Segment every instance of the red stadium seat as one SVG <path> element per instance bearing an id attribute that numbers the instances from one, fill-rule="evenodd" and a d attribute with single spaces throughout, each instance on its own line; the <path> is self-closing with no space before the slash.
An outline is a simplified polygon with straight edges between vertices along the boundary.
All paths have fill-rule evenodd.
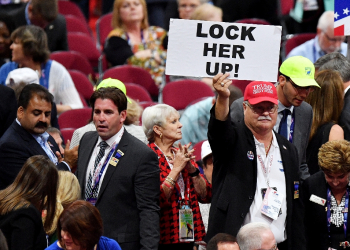
<path id="1" fill-rule="evenodd" d="M 159 90 L 151 76 L 149 72 L 142 68 L 134 66 L 128 65 L 124 65 L 120 66 L 117 66 L 106 70 L 103 76 L 103 79 L 111 78 L 120 80 L 124 83 L 134 83 L 142 86 L 149 92 L 151 96 L 157 97 L 158 95 Z"/>
<path id="2" fill-rule="evenodd" d="M 60 63 L 68 70 L 77 70 L 83 73 L 87 76 L 94 80 L 95 78 L 95 74 L 93 69 L 87 57 L 79 52 L 75 51 L 59 51 L 51 53 L 50 58 L 51 59 L 56 61 Z"/>
<path id="3" fill-rule="evenodd" d="M 68 40 L 69 50 L 79 52 L 85 55 L 88 59 L 92 67 L 96 68 L 97 69 L 100 55 L 100 51 L 96 48 L 96 44 L 95 43 L 91 37 L 83 33 L 79 32 L 70 32 L 72 33 L 68 33 Z"/>
<path id="4" fill-rule="evenodd" d="M 75 128 L 65 128 L 60 130 L 63 138 L 64 144 L 68 143 L 67 142 L 67 140 L 70 140 L 71 141 L 72 136 L 75 130 Z"/>
<path id="5" fill-rule="evenodd" d="M 182 80 L 178 81 L 170 82 L 164 86 L 162 93 L 163 97 L 163 102 L 173 107 L 177 110 L 182 110 L 186 108 L 191 102 L 202 97 L 214 96 L 214 92 L 212 90 L 208 85 L 203 82 L 194 80 Z"/>
<path id="6" fill-rule="evenodd" d="M 244 95 L 244 93 L 245 89 L 247 85 L 252 81 L 249 80 L 232 80 L 232 84 L 240 89 Z"/>
<path id="7" fill-rule="evenodd" d="M 272 25 L 269 22 L 263 19 L 253 18 L 246 18 L 248 19 L 244 19 L 236 20 L 235 23 L 240 23 L 253 24 L 268 25 Z"/>
<path id="8" fill-rule="evenodd" d="M 64 112 L 58 117 L 58 121 L 60 129 L 67 128 L 74 128 L 76 129 L 84 126 L 89 123 L 89 121 L 92 115 L 92 109 L 90 108 L 84 108 L 80 109 L 76 109 L 70 110 Z"/>
<path id="9" fill-rule="evenodd" d="M 58 9 L 59 13 L 65 16 L 68 15 L 73 15 L 77 17 L 81 20 L 84 20 L 87 26 L 87 23 L 84 15 L 78 5 L 73 2 L 69 1 L 58 0 Z"/>
<path id="10" fill-rule="evenodd" d="M 71 76 L 75 86 L 78 92 L 82 95 L 86 102 L 87 101 L 88 102 L 90 98 L 94 91 L 93 88 L 93 86 L 89 79 L 82 73 L 78 71 L 74 70 L 68 70 Z"/>
<path id="11" fill-rule="evenodd" d="M 138 102 L 142 102 L 147 101 L 152 102 L 152 99 L 150 95 L 145 88 L 140 85 L 132 83 L 125 83 L 127 94 L 127 96 L 137 101 Z"/>
<path id="12" fill-rule="evenodd" d="M 193 149 L 195 149 L 194 154 L 194 156 L 197 158 L 194 160 L 199 161 L 201 160 L 201 147 L 203 143 L 206 140 L 202 140 L 204 141 L 201 141 L 197 143 L 193 146 Z"/>
<path id="13" fill-rule="evenodd" d="M 109 33 L 112 29 L 111 23 L 112 19 L 112 13 L 110 13 L 102 16 L 97 20 L 96 25 L 96 27 L 97 39 L 100 50 L 101 49 L 102 51 L 105 43 L 105 41 Z"/>
<path id="14" fill-rule="evenodd" d="M 313 39 L 316 35 L 316 33 L 304 33 L 302 34 L 287 35 L 286 37 L 286 41 L 284 42 L 283 49 L 283 54 L 284 58 L 282 59 L 285 59 L 288 54 L 289 54 L 291 50 L 309 40 Z"/>
<path id="15" fill-rule="evenodd" d="M 66 16 L 65 16 L 67 27 L 67 32 L 81 32 L 85 34 L 86 34 L 92 38 L 93 38 L 92 33 L 89 27 L 87 26 L 85 21 L 83 19 L 83 21 L 77 17 L 72 15 L 68 15 Z"/>

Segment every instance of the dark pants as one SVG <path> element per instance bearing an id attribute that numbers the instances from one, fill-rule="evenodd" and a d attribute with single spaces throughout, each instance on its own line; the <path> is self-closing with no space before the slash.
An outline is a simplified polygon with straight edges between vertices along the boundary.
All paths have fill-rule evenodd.
<path id="1" fill-rule="evenodd" d="M 288 248 L 287 241 L 283 241 L 285 242 L 278 243 L 277 246 L 279 250 L 287 250 Z"/>
<path id="2" fill-rule="evenodd" d="M 159 246 L 158 250 L 193 250 L 193 246 L 194 244 L 193 242 L 191 243 L 185 243 L 169 244 L 159 244 Z"/>

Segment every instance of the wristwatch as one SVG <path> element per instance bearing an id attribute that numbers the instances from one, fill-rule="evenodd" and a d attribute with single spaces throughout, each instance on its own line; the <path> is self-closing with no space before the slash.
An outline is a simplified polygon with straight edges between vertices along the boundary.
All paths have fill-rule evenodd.
<path id="1" fill-rule="evenodd" d="M 196 171 L 192 173 L 189 173 L 190 178 L 191 177 L 195 177 L 199 175 L 200 173 L 199 169 L 197 168 L 196 167 Z"/>

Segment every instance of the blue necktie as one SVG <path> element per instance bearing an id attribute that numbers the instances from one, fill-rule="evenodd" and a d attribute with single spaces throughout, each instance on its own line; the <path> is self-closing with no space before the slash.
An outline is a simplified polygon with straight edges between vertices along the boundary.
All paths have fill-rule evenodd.
<path id="1" fill-rule="evenodd" d="M 92 180 L 93 174 L 94 174 L 99 163 L 103 157 L 105 153 L 105 150 L 108 145 L 105 141 L 101 141 L 99 145 L 100 149 L 98 154 L 95 160 L 93 172 L 91 173 L 90 171 L 89 175 L 85 193 L 85 200 L 91 197 L 91 193 L 93 198 L 97 198 L 98 190 L 98 188 L 95 189 L 93 195 L 92 192 L 93 185 Z"/>
<path id="2" fill-rule="evenodd" d="M 288 127 L 287 123 L 288 119 L 288 115 L 292 114 L 291 113 L 289 109 L 284 109 L 282 112 L 283 115 L 281 121 L 280 120 L 279 130 L 279 134 L 283 136 L 287 139 L 289 139 L 288 136 Z"/>
<path id="3" fill-rule="evenodd" d="M 58 160 L 55 154 L 50 148 L 47 142 L 48 138 L 49 138 L 49 134 L 45 133 L 43 133 L 43 134 L 39 136 L 40 145 L 52 162 L 57 165 L 58 161 Z"/>

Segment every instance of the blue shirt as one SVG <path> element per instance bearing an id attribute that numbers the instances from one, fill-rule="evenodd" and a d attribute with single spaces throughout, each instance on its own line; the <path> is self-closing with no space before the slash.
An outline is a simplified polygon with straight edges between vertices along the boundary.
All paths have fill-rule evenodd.
<path id="1" fill-rule="evenodd" d="M 210 117 L 210 110 L 214 104 L 212 102 L 214 97 L 209 97 L 205 99 L 188 107 L 181 116 L 180 121 L 183 126 L 181 130 L 182 132 L 182 137 L 181 141 L 180 141 L 182 145 L 192 142 L 193 145 L 203 140 L 207 140 L 208 125 Z"/>
<path id="2" fill-rule="evenodd" d="M 322 51 L 319 45 L 318 40 L 318 36 L 315 37 L 315 38 L 308 41 L 296 47 L 292 50 L 290 52 L 287 56 L 286 58 L 288 58 L 294 56 L 303 56 L 307 58 L 314 63 L 315 62 L 321 57 L 326 54 L 324 51 Z M 345 57 L 347 54 L 347 44 L 342 42 L 341 47 L 341 51 L 340 51 Z"/>
<path id="3" fill-rule="evenodd" d="M 121 250 L 121 248 L 118 243 L 114 240 L 103 236 L 101 236 L 99 241 L 97 245 L 97 250 Z M 59 241 L 56 241 L 48 247 L 47 246 L 46 250 L 63 250 L 63 248 L 59 247 L 57 243 Z"/>

